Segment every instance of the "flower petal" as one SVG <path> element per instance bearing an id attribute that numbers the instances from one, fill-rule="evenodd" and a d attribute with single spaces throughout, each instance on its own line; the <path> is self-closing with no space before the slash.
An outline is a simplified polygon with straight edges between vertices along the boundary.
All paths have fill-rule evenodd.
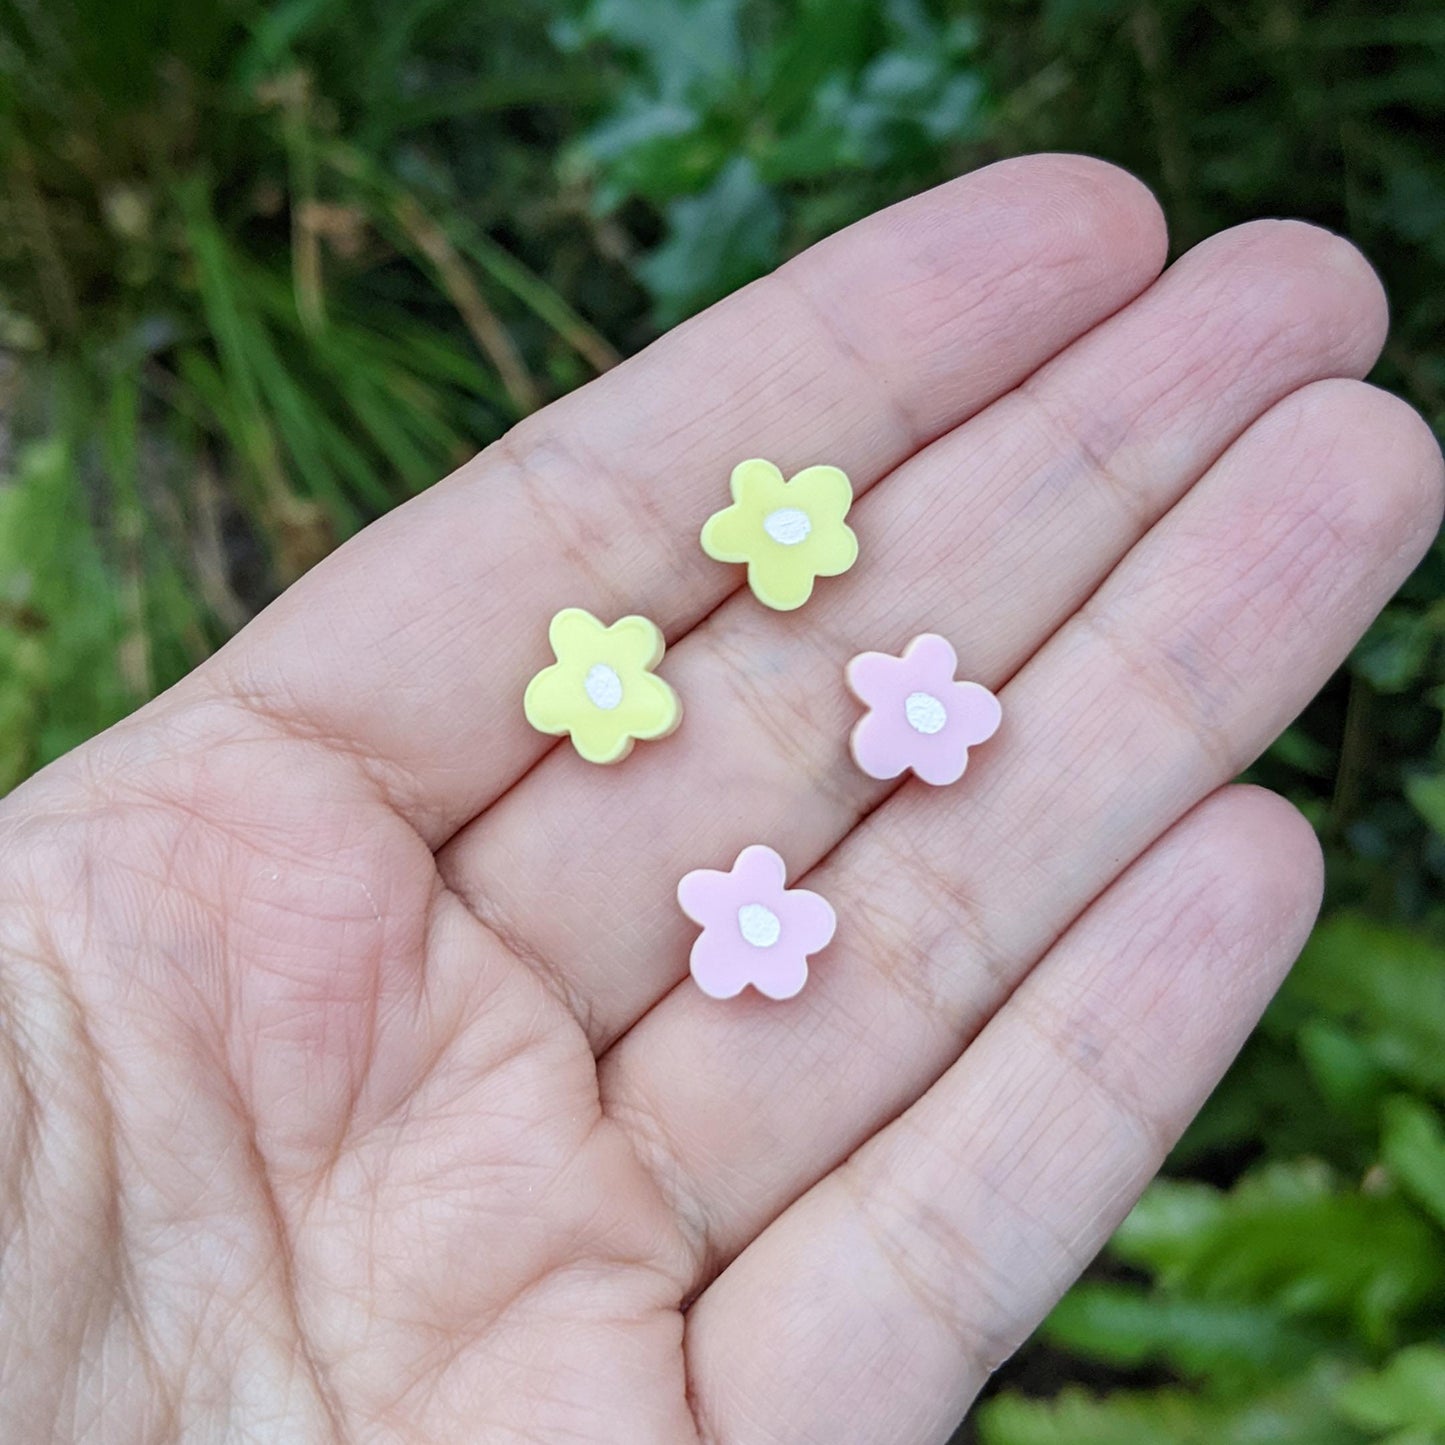
<path id="1" fill-rule="evenodd" d="M 778 912 L 783 928 L 779 946 L 806 955 L 815 953 L 826 947 L 834 936 L 837 921 L 834 909 L 821 895 L 806 889 L 792 889 L 785 894 Z"/>
<path id="2" fill-rule="evenodd" d="M 797 506 L 808 512 L 815 522 L 830 526 L 840 523 L 847 514 L 853 501 L 853 491 L 848 477 L 840 468 L 826 465 L 816 465 L 804 469 L 791 478 L 787 484 L 790 505 Z"/>
<path id="3" fill-rule="evenodd" d="M 760 902 L 772 906 L 774 901 L 783 897 L 786 887 L 786 865 L 778 853 L 767 845 L 755 844 L 744 848 L 737 857 L 730 874 L 733 881 L 733 896 L 735 908 L 749 902 Z"/>
<path id="4" fill-rule="evenodd" d="M 778 500 L 785 486 L 783 475 L 775 463 L 759 458 L 744 460 L 733 468 L 730 478 L 730 492 L 735 502 L 745 509 L 755 510 L 758 514 L 783 504 Z"/>
<path id="5" fill-rule="evenodd" d="M 574 748 L 584 760 L 597 764 L 609 764 L 621 761 L 629 755 L 633 748 L 635 737 L 618 716 L 622 708 L 610 712 L 585 704 L 573 716 L 569 730 Z"/>
<path id="6" fill-rule="evenodd" d="M 968 745 L 980 744 L 992 737 L 1001 723 L 1002 711 L 1000 701 L 990 690 L 975 682 L 959 682 L 952 685 L 947 706 L 950 720 L 956 719 Z"/>
<path id="7" fill-rule="evenodd" d="M 899 658 L 883 652 L 871 651 L 855 655 L 845 667 L 845 679 L 849 690 L 861 701 L 874 708 L 896 705 L 905 694 L 900 675 L 901 663 Z"/>
<path id="8" fill-rule="evenodd" d="M 842 521 L 817 526 L 802 549 L 806 554 L 806 560 L 815 575 L 827 577 L 839 575 L 850 569 L 856 561 L 859 549 L 856 534 Z"/>
<path id="9" fill-rule="evenodd" d="M 710 997 L 720 999 L 734 998 L 750 982 L 748 965 L 752 961 L 740 951 L 751 948 L 738 935 L 736 942 L 726 936 L 725 930 L 707 927 L 692 945 L 689 963 L 690 971 L 699 988 Z"/>
<path id="10" fill-rule="evenodd" d="M 569 607 L 561 610 L 554 615 L 549 626 L 549 644 L 560 663 L 572 659 L 583 664 L 583 671 L 595 659 L 587 655 L 604 647 L 606 630 L 597 618 L 583 608 Z"/>
<path id="11" fill-rule="evenodd" d="M 850 748 L 856 764 L 866 774 L 881 781 L 900 776 L 910 765 L 910 756 L 896 720 L 883 711 L 874 709 L 865 714 L 854 727 L 850 736 Z"/>
<path id="12" fill-rule="evenodd" d="M 530 680 L 524 695 L 524 713 L 530 725 L 542 733 L 555 735 L 569 732 L 576 707 L 577 690 L 573 670 L 561 663 L 545 667 Z"/>
<path id="13" fill-rule="evenodd" d="M 930 785 L 945 786 L 958 781 L 964 774 L 968 761 L 968 746 L 964 736 L 953 730 L 946 730 L 931 737 L 920 738 L 910 764 L 916 776 Z"/>
<path id="14" fill-rule="evenodd" d="M 713 514 L 704 525 L 700 538 L 701 549 L 716 561 L 734 563 L 750 561 L 750 552 L 756 548 L 762 535 L 759 517 L 744 505 L 733 505 Z"/>
<path id="15" fill-rule="evenodd" d="M 810 555 L 812 538 L 797 549 L 786 549 L 770 544 L 769 549 L 750 559 L 748 573 L 749 586 L 758 600 L 775 610 L 790 611 L 802 606 L 812 594 L 816 573 Z"/>
<path id="16" fill-rule="evenodd" d="M 679 906 L 688 918 L 706 928 L 735 922 L 736 906 L 730 873 L 712 869 L 695 869 L 684 875 L 679 881 L 676 892 Z"/>
<path id="17" fill-rule="evenodd" d="M 784 952 L 775 948 L 766 952 L 755 967 L 752 982 L 757 991 L 770 999 L 783 1000 L 796 996 L 804 986 L 808 977 L 807 959 L 801 953 L 791 950 Z"/>
<path id="18" fill-rule="evenodd" d="M 665 640 L 660 628 L 648 618 L 637 615 L 628 615 L 600 631 L 598 655 L 592 660 L 608 663 L 620 673 L 630 670 L 650 670 L 660 662 L 665 652 Z"/>
<path id="19" fill-rule="evenodd" d="M 623 700 L 616 710 L 619 715 L 619 723 L 634 739 L 651 740 L 670 735 L 680 725 L 682 714 L 681 702 L 673 688 L 660 677 L 645 671 L 632 671 L 623 677 Z"/>
<path id="20" fill-rule="evenodd" d="M 901 660 L 906 671 L 909 690 L 925 690 L 940 698 L 953 686 L 957 665 L 956 651 L 948 640 L 936 634 L 926 633 L 915 637 L 908 645 Z"/>

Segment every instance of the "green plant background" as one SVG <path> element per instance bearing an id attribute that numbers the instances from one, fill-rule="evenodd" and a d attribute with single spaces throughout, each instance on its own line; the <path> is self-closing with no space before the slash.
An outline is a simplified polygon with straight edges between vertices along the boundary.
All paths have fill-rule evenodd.
<path id="1" fill-rule="evenodd" d="M 1381 267 L 1395 306 L 1394 336 L 1376 377 L 1445 426 L 1445 16 L 1434 1 L 973 0 L 951 6 L 920 0 L 221 0 L 0 0 L 0 790 L 168 685 L 342 537 L 452 467 L 523 414 L 825 233 L 885 203 L 996 156 L 1048 147 L 1086 150 L 1130 166 L 1158 190 L 1180 250 L 1219 227 L 1261 214 L 1300 214 L 1351 234 Z M 1437 548 L 1318 702 L 1255 769 L 1314 820 L 1330 855 L 1327 912 L 1304 958 L 1245 1054 L 1102 1259 L 996 1381 L 961 1437 L 1001 1445 L 1235 1441 L 1293 1445 L 1445 1443 L 1445 751 L 1445 557 Z"/>

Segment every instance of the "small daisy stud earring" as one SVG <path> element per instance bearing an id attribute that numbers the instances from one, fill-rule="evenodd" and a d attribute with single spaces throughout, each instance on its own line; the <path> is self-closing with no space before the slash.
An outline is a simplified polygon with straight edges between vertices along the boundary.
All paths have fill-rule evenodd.
<path id="1" fill-rule="evenodd" d="M 557 662 L 534 675 L 524 695 L 524 713 L 531 726 L 546 734 L 569 734 L 578 754 L 588 761 L 606 765 L 627 757 L 636 740 L 662 738 L 676 729 L 681 719 L 681 706 L 675 691 L 652 671 L 664 655 L 665 643 L 660 629 L 644 616 L 627 616 L 607 627 L 582 608 L 566 608 L 552 618 L 548 637 Z"/>
<path id="2" fill-rule="evenodd" d="M 849 689 L 869 709 L 852 730 L 849 747 L 861 771 L 876 779 L 890 779 L 908 770 L 929 784 L 946 785 L 959 780 L 967 767 L 969 748 L 991 738 L 1001 723 L 1001 707 L 997 698 L 979 683 L 955 680 L 957 657 L 951 644 L 939 635 L 925 634 L 913 638 L 901 656 L 869 651 L 854 657 L 845 668 Z"/>
<path id="3" fill-rule="evenodd" d="M 688 873 L 678 883 L 677 894 L 682 911 L 703 929 L 691 948 L 690 971 L 699 988 L 711 998 L 733 998 L 750 985 L 766 997 L 778 1000 L 791 998 L 801 991 L 808 977 L 808 956 L 826 947 L 836 930 L 836 916 L 829 902 L 807 889 L 787 889 L 785 862 L 772 848 L 756 844 L 744 848 L 729 871 L 699 869 Z"/>
<path id="4" fill-rule="evenodd" d="M 853 499 L 850 481 L 838 467 L 810 466 L 786 481 L 778 467 L 767 460 L 753 459 L 739 463 L 732 471 L 730 485 L 732 504 L 710 516 L 701 533 L 703 552 L 718 561 L 747 564 L 748 584 L 759 601 L 776 610 L 788 611 L 802 606 L 812 594 L 815 578 L 843 574 L 854 564 L 858 553 L 858 539 L 845 520 Z"/>

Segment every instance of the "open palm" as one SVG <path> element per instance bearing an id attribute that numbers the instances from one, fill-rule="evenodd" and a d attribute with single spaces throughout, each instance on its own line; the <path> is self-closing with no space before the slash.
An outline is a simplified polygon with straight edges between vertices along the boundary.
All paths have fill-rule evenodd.
<path id="1" fill-rule="evenodd" d="M 1165 244 L 1158 208 L 1136 181 L 1095 161 L 1037 156 L 983 170 L 845 231 L 542 415 L 339 551 L 184 684 L 14 793 L 0 818 L 0 1436 L 7 1440 L 447 1442 L 916 1442 L 944 1440 L 978 1388 L 1098 1249 L 1237 1049 L 1306 934 L 1317 901 L 1319 857 L 1304 821 L 1269 794 L 1225 786 L 1311 696 L 1427 546 L 1440 511 L 1439 455 L 1418 417 L 1360 382 L 1383 340 L 1384 304 L 1370 270 L 1346 243 L 1299 224 L 1261 223 L 1213 238 L 1157 279 Z M 662 669 L 688 708 L 680 732 L 601 769 L 526 727 L 520 700 L 559 607 L 655 618 L 672 644 Z M 1002 690 L 1005 724 L 954 789 L 873 782 L 849 761 L 845 660 L 930 630 L 953 640 L 965 675 Z M 692 927 L 675 906 L 678 877 L 770 844 L 838 910 L 838 932 L 797 999 L 710 1001 L 685 977 Z M 850 472 L 861 560 L 794 614 L 767 612 L 696 544 L 734 462 L 750 455 Z"/>

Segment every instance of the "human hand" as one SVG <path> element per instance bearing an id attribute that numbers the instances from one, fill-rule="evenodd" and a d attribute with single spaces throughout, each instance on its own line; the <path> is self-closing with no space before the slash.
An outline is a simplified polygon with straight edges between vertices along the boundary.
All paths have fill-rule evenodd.
<path id="1" fill-rule="evenodd" d="M 1039 156 L 982 170 L 844 232 L 543 414 L 337 552 L 185 683 L 16 791 L 0 814 L 0 1438 L 11 1440 L 786 1442 L 936 1442 L 1107 1237 L 1236 1051 L 1306 935 L 1318 899 L 1319 855 L 1306 824 L 1278 798 L 1228 784 L 1317 689 L 1429 544 L 1442 505 L 1439 453 L 1420 419 L 1363 383 L 1386 326 L 1378 283 L 1346 243 L 1301 225 L 1265 222 L 1215 237 L 1156 280 L 1165 245 L 1158 208 L 1135 181 L 1095 161 Z M 599 769 L 526 727 L 519 701 L 561 606 L 654 617 L 673 643 L 662 668 L 688 709 L 680 733 Z M 964 674 L 1003 691 L 1005 725 L 952 790 L 874 782 L 847 758 L 846 659 L 930 630 L 956 642 Z M 675 906 L 676 879 L 767 842 L 838 909 L 838 932 L 797 1000 L 708 1000 L 685 977 L 692 927 Z M 861 561 L 794 614 L 768 613 L 696 544 L 735 461 L 840 464 L 855 480 Z"/>

